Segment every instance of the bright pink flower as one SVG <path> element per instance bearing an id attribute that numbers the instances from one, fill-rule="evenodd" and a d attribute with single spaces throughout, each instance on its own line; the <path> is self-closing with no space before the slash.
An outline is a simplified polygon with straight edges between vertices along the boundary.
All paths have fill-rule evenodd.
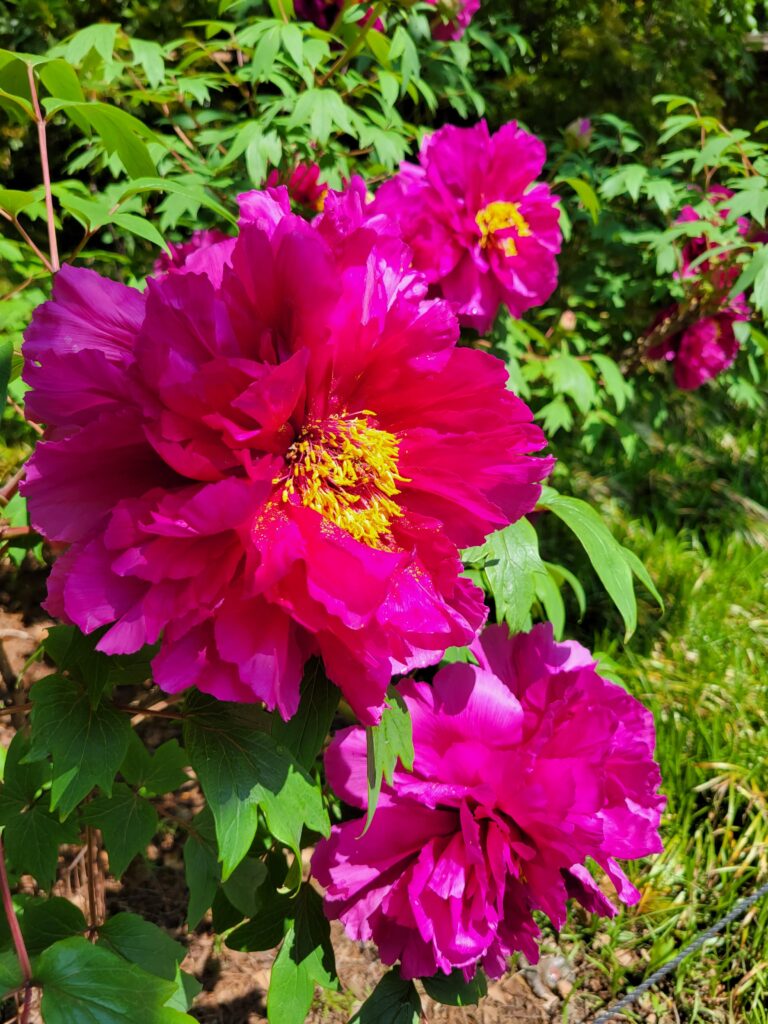
<path id="1" fill-rule="evenodd" d="M 728 254 L 723 252 L 715 256 L 714 260 L 700 260 L 707 251 L 715 248 L 715 244 L 705 234 L 689 238 L 684 245 L 682 255 L 682 277 L 687 278 L 708 273 L 714 265 L 722 261 Z M 720 204 L 733 196 L 733 191 L 723 186 L 712 185 L 706 195 L 706 199 L 713 206 L 711 221 L 715 223 L 727 219 L 729 211 Z M 692 205 L 686 205 L 675 220 L 680 223 L 703 221 L 701 214 Z M 746 236 L 750 226 L 749 218 L 742 217 L 737 220 L 738 233 L 742 236 Z M 696 260 L 700 261 L 692 269 L 691 265 Z"/>
<path id="2" fill-rule="evenodd" d="M 427 0 L 437 8 L 439 19 L 432 25 L 432 34 L 434 38 L 442 40 L 451 40 L 460 39 L 474 16 L 480 8 L 480 0 Z"/>
<path id="3" fill-rule="evenodd" d="M 344 7 L 344 0 L 294 0 L 294 8 L 296 16 L 299 20 L 312 22 L 320 28 L 326 31 L 331 29 Z M 372 27 L 380 31 L 384 29 L 382 19 L 378 19 Z M 362 20 L 362 24 L 369 20 L 372 8 L 369 7 L 366 17 Z M 349 6 L 356 6 L 355 0 Z"/>
<path id="4" fill-rule="evenodd" d="M 33 523 L 45 536 L 72 545 L 50 574 L 48 609 L 87 632 L 109 626 L 97 646 L 107 653 L 127 653 L 163 638 L 154 668 L 158 684 L 172 693 L 192 685 L 225 700 L 263 701 L 287 717 L 296 711 L 303 663 L 317 653 L 362 720 L 376 721 L 391 674 L 436 662 L 448 646 L 469 642 L 486 617 L 481 594 L 463 575 L 458 550 L 533 509 L 553 460 L 529 457 L 546 443 L 528 408 L 507 389 L 504 364 L 486 354 L 456 346 L 458 326 L 446 303 L 426 300 L 424 282 L 410 267 L 410 254 L 385 218 L 367 216 L 362 182 L 354 181 L 343 195 L 329 195 L 325 213 L 312 224 L 291 213 L 285 188 L 242 196 L 240 236 L 196 252 L 194 269 L 150 280 L 144 293 L 68 265 L 56 276 L 53 299 L 36 310 L 25 344 L 30 414 L 51 427 L 30 461 L 25 488 Z"/>
<path id="5" fill-rule="evenodd" d="M 153 273 L 157 275 L 180 270 L 184 268 L 190 256 L 202 249 L 206 249 L 211 245 L 228 240 L 228 236 L 216 228 L 195 231 L 187 241 L 182 243 L 169 243 L 170 253 L 162 252 L 154 262 Z"/>
<path id="6" fill-rule="evenodd" d="M 599 915 L 614 915 L 615 909 L 584 865 L 590 857 L 608 874 L 622 902 L 632 904 L 640 897 L 614 858 L 633 859 L 661 850 L 658 826 L 664 798 L 656 793 L 661 777 L 653 759 L 654 733 L 652 715 L 620 687 L 599 676 L 589 652 L 575 642 L 555 643 L 549 623 L 510 639 L 505 627 L 488 627 L 474 648 L 479 665 L 453 664 L 439 670 L 432 685 L 407 680 L 399 688 L 412 716 L 415 757 L 413 774 L 398 768 L 391 788 L 385 784 L 371 826 L 364 835 L 360 818 L 334 827 L 329 839 L 320 841 L 312 861 L 313 873 L 324 888 L 327 916 L 341 919 L 353 940 L 375 940 L 384 964 L 400 960 L 403 977 L 410 978 L 461 968 L 469 978 L 479 963 L 492 978 L 503 974 L 509 954 L 521 949 L 531 962 L 537 960 L 535 909 L 545 912 L 557 928 L 563 925 L 569 896 Z M 337 733 L 326 755 L 327 779 L 337 794 L 352 806 L 366 808 L 366 730 L 356 727 Z"/>
<path id="7" fill-rule="evenodd" d="M 286 185 L 291 201 L 301 208 L 315 212 L 322 212 L 329 185 L 319 180 L 321 171 L 317 163 L 298 162 L 292 169 L 288 175 L 283 175 L 276 169 L 271 170 L 265 182 L 267 187 L 273 188 L 282 183 Z"/>
<path id="8" fill-rule="evenodd" d="M 398 174 L 379 188 L 373 208 L 396 218 L 414 254 L 414 264 L 431 284 L 433 293 L 451 301 L 461 322 L 482 331 L 490 329 L 501 304 L 517 317 L 550 296 L 557 283 L 557 256 L 561 242 L 556 200 L 547 184 L 533 182 L 545 164 L 545 145 L 512 122 L 491 136 L 484 120 L 470 128 L 446 126 L 423 141 L 419 165 L 403 162 Z"/>
<path id="9" fill-rule="evenodd" d="M 738 296 L 729 307 L 713 315 L 702 318 L 681 331 L 668 336 L 647 351 L 650 359 L 663 359 L 674 364 L 674 380 L 677 387 L 686 390 L 694 390 L 715 377 L 733 364 L 738 353 L 739 343 L 734 331 L 734 323 L 748 319 L 748 311 L 742 296 Z M 675 312 L 676 307 L 671 307 L 660 314 L 657 323 Z"/>

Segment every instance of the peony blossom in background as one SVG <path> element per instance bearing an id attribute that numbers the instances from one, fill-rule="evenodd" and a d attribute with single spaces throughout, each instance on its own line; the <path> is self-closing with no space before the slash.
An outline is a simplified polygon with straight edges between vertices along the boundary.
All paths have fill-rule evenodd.
<path id="1" fill-rule="evenodd" d="M 69 265 L 57 273 L 52 299 L 37 309 L 24 343 L 29 413 L 50 427 L 31 460 L 24 489 L 33 523 L 47 538 L 71 545 L 51 572 L 47 608 L 88 633 L 104 627 L 99 650 L 126 654 L 161 640 L 153 665 L 155 681 L 170 693 L 192 686 L 226 700 L 263 701 L 287 718 L 296 711 L 304 661 L 317 654 L 362 721 L 377 721 L 391 675 L 437 662 L 447 647 L 471 642 L 486 616 L 482 593 L 464 577 L 458 551 L 533 509 L 553 460 L 530 457 L 546 443 L 525 404 L 509 391 L 504 364 L 488 354 L 456 346 L 459 328 L 447 303 L 426 299 L 426 285 L 391 222 L 365 209 L 365 186 L 357 179 L 344 194 L 328 194 L 324 213 L 312 225 L 291 213 L 285 188 L 243 195 L 239 237 L 197 250 L 183 270 L 150 280 L 144 293 Z"/>
<path id="2" fill-rule="evenodd" d="M 662 336 L 648 347 L 647 354 L 650 359 L 662 359 L 674 365 L 674 380 L 677 387 L 686 390 L 695 390 L 731 366 L 735 360 L 740 346 L 734 328 L 735 324 L 749 319 L 749 307 L 743 293 L 732 297 L 730 293 L 740 274 L 740 268 L 732 263 L 733 250 L 718 253 L 718 245 L 705 233 L 688 237 L 682 250 L 681 271 L 674 276 L 686 284 L 693 301 L 674 305 L 659 313 L 648 332 L 650 339 L 662 329 Z M 733 196 L 733 191 L 714 184 L 705 197 L 712 206 L 712 223 L 723 221 L 728 215 L 728 209 L 721 205 Z M 697 223 L 704 220 L 701 211 L 689 205 L 684 207 L 677 219 L 677 223 Z M 736 222 L 739 236 L 746 237 L 750 229 L 749 219 L 741 217 Z"/>
<path id="3" fill-rule="evenodd" d="M 413 774 L 397 769 L 391 787 L 385 784 L 370 828 L 363 834 L 361 818 L 333 827 L 330 839 L 320 841 L 312 860 L 312 873 L 325 888 L 326 914 L 343 922 L 351 939 L 376 942 L 383 963 L 399 961 L 405 979 L 461 969 L 469 979 L 479 963 L 492 978 L 504 973 L 508 955 L 522 950 L 531 962 L 538 958 L 535 910 L 543 911 L 558 928 L 565 922 L 567 899 L 576 898 L 588 911 L 611 916 L 617 911 L 584 865 L 590 857 L 612 880 L 620 901 L 631 905 L 640 898 L 616 860 L 641 857 L 661 850 L 658 826 L 665 799 L 657 793 L 661 775 L 653 759 L 654 731 L 651 714 L 621 688 L 601 677 L 589 652 L 574 642 L 555 643 L 550 624 L 511 638 L 501 625 L 486 629 L 473 649 L 479 665 L 453 664 L 439 670 L 432 685 L 407 680 L 399 688 L 411 714 L 415 755 Z M 326 755 L 327 779 L 336 793 L 353 807 L 366 808 L 366 730 L 355 727 L 337 733 Z"/>
<path id="4" fill-rule="evenodd" d="M 373 208 L 396 219 L 414 253 L 414 266 L 424 274 L 432 293 L 449 300 L 462 324 L 484 331 L 490 330 L 500 306 L 506 306 L 515 318 L 550 297 L 557 283 L 557 256 L 561 243 L 558 206 L 549 185 L 535 181 L 543 168 L 546 153 L 543 143 L 511 121 L 491 136 L 484 120 L 470 128 L 446 126 L 423 140 L 419 164 L 403 163 L 398 174 L 378 188 Z"/>
<path id="5" fill-rule="evenodd" d="M 474 16 L 480 8 L 480 0 L 426 0 L 436 8 L 436 15 L 432 24 L 432 34 L 435 39 L 444 40 L 460 39 Z M 294 0 L 294 8 L 296 16 L 299 20 L 311 22 L 326 31 L 331 29 L 344 8 L 344 0 Z M 378 18 L 374 26 L 379 31 L 384 31 L 384 23 Z M 350 6 L 356 6 L 359 0 L 352 0 Z M 405 2 L 404 6 L 411 6 Z"/>
<path id="6" fill-rule="evenodd" d="M 432 26 L 432 34 L 435 39 L 444 40 L 460 40 L 474 16 L 480 8 L 480 0 L 427 0 L 437 8 L 437 17 Z"/>
<path id="7" fill-rule="evenodd" d="M 184 268 L 189 258 L 195 253 L 210 246 L 227 240 L 228 236 L 217 229 L 205 229 L 193 232 L 189 239 L 182 243 L 169 243 L 169 252 L 162 252 L 154 264 L 153 271 L 154 275 L 160 275 L 173 271 L 177 271 Z"/>
<path id="8" fill-rule="evenodd" d="M 662 359 L 674 365 L 674 379 L 676 386 L 684 390 L 694 390 L 715 377 L 733 364 L 739 351 L 739 342 L 733 329 L 736 322 L 749 320 L 749 311 L 743 296 L 738 296 L 727 308 L 713 315 L 698 319 L 676 332 L 668 334 L 659 342 L 648 349 L 647 354 L 650 359 Z M 674 306 L 661 313 L 660 319 L 676 317 L 679 307 Z"/>
<path id="9" fill-rule="evenodd" d="M 304 210 L 317 213 L 322 211 L 328 190 L 328 185 L 320 180 L 321 169 L 317 163 L 298 162 L 287 174 L 282 174 L 276 169 L 271 170 L 266 180 L 265 185 L 270 188 L 275 188 L 281 184 L 285 185 L 292 203 Z"/>

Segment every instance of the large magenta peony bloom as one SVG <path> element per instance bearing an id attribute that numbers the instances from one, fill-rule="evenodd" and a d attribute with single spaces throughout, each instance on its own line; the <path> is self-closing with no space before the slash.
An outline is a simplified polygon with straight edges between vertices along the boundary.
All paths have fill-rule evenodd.
<path id="1" fill-rule="evenodd" d="M 487 354 L 456 347 L 458 327 L 446 303 L 424 299 L 426 289 L 393 225 L 365 211 L 365 186 L 357 180 L 344 195 L 329 195 L 325 213 L 311 225 L 291 213 L 285 188 L 242 196 L 240 236 L 194 253 L 180 272 L 149 280 L 145 294 L 86 270 L 64 267 L 56 277 L 53 298 L 36 310 L 25 344 L 30 414 L 52 428 L 30 462 L 25 486 L 32 522 L 45 536 L 72 545 L 51 572 L 47 608 L 87 632 L 109 626 L 97 646 L 107 653 L 131 652 L 163 638 L 153 667 L 158 684 L 171 693 L 193 685 L 224 700 L 263 701 L 286 717 L 296 712 L 303 662 L 317 653 L 362 720 L 376 721 L 391 674 L 438 661 L 446 647 L 470 641 L 486 617 L 481 592 L 462 576 L 458 551 L 532 509 L 553 460 L 528 455 L 546 444 L 527 407 L 507 389 L 504 364 Z"/>
<path id="2" fill-rule="evenodd" d="M 423 272 L 435 295 L 441 295 L 452 303 L 461 323 L 484 332 L 491 327 L 501 304 L 517 317 L 549 297 L 557 283 L 557 256 L 561 243 L 556 200 L 547 184 L 533 182 L 544 166 L 545 150 L 543 143 L 511 122 L 491 136 L 484 120 L 470 128 L 444 127 L 423 141 L 419 165 L 404 162 L 396 176 L 379 187 L 373 209 L 396 218 L 414 254 L 414 265 Z"/>
<path id="3" fill-rule="evenodd" d="M 442 40 L 456 40 L 461 38 L 472 19 L 480 8 L 480 0 L 427 0 L 437 8 L 438 19 L 432 24 L 432 34 L 434 38 Z"/>
<path id="4" fill-rule="evenodd" d="M 397 769 L 392 788 L 385 785 L 371 826 L 363 836 L 362 818 L 340 824 L 316 849 L 311 868 L 325 890 L 327 916 L 341 919 L 352 939 L 375 941 L 385 964 L 400 960 L 404 978 L 427 976 L 461 967 L 469 978 L 479 963 L 494 978 L 505 972 L 507 956 L 521 949 L 532 962 L 538 958 L 533 910 L 544 911 L 558 928 L 564 923 L 569 896 L 602 916 L 617 912 L 584 865 L 590 856 L 609 876 L 624 904 L 636 902 L 639 896 L 614 858 L 633 859 L 661 850 L 658 826 L 665 799 L 657 793 L 661 773 L 653 760 L 654 732 L 651 714 L 621 688 L 598 675 L 589 652 L 575 642 L 555 643 L 549 623 L 510 639 L 505 626 L 487 628 L 474 649 L 480 665 L 451 664 L 438 672 L 432 685 L 407 681 L 399 687 L 412 716 L 415 757 L 413 774 Z M 366 807 L 366 741 L 364 729 L 356 727 L 337 733 L 326 755 L 327 778 L 335 791 L 352 806 Z"/>

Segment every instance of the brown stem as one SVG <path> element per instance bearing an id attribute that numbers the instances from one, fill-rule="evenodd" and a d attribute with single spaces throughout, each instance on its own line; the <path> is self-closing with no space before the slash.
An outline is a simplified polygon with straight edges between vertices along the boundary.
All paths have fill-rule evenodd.
<path id="1" fill-rule="evenodd" d="M 31 1007 L 32 983 L 32 971 L 29 957 L 19 923 L 15 912 L 6 869 L 3 843 L 0 835 L 0 886 L 3 906 L 13 943 L 19 962 L 24 980 L 24 999 L 20 1017 L 20 1024 L 27 1024 Z"/>
<path id="2" fill-rule="evenodd" d="M 52 265 L 27 232 L 15 216 L 0 208 L 0 216 L 12 223 L 19 233 L 43 264 L 49 273 L 53 272 Z"/>
<path id="3" fill-rule="evenodd" d="M 369 30 L 375 25 L 384 7 L 384 2 L 381 0 L 364 16 L 362 28 L 324 76 L 323 75 L 317 84 L 319 88 L 324 87 L 337 71 L 350 61 L 362 47 L 364 43 Z"/>
<path id="4" fill-rule="evenodd" d="M 58 271 L 60 267 L 55 227 L 54 209 L 47 148 L 46 127 L 46 120 L 42 114 L 38 99 L 33 68 L 31 64 L 27 65 L 28 77 L 37 128 L 41 162 L 45 192 L 50 256 L 50 264 L 53 272 Z"/>
<path id="5" fill-rule="evenodd" d="M 94 838 L 92 826 L 86 825 L 86 852 L 85 864 L 87 880 L 89 924 L 89 934 L 93 935 L 98 928 L 99 922 L 96 903 L 96 891 L 95 880 L 96 866 L 94 852 Z"/>
<path id="6" fill-rule="evenodd" d="M 20 482 L 23 478 L 27 466 L 23 466 L 7 480 L 0 489 L 0 505 L 6 505 L 16 493 Z"/>

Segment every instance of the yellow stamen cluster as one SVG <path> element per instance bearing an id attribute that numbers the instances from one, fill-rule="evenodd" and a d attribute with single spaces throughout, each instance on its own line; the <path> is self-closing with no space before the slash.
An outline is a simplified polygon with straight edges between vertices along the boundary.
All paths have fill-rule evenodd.
<path id="1" fill-rule="evenodd" d="M 496 232 L 509 229 L 514 229 L 518 238 L 531 236 L 531 227 L 519 211 L 519 202 L 493 201 L 479 211 L 476 216 L 476 222 L 481 232 L 481 239 L 480 244 L 483 249 L 494 247 L 501 250 L 508 256 L 514 256 L 518 254 L 515 238 L 511 237 L 500 239 L 496 237 Z"/>
<path id="2" fill-rule="evenodd" d="M 397 484 L 406 480 L 398 472 L 399 442 L 392 434 L 371 425 L 372 413 L 366 411 L 354 416 L 333 416 L 319 423 L 310 422 L 287 452 L 288 474 L 282 493 L 284 503 L 297 496 L 304 506 L 313 509 L 358 540 L 376 548 L 385 548 L 392 519 L 403 515 L 400 507 L 393 499 L 399 492 Z"/>

